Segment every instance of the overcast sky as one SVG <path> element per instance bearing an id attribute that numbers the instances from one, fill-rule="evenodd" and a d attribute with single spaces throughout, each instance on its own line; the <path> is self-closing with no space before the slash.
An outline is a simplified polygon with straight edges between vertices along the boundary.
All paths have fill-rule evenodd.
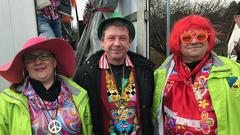
<path id="1" fill-rule="evenodd" d="M 78 14 L 79 20 L 82 20 L 83 13 L 85 6 L 85 5 L 88 0 L 76 0 L 77 4 L 78 13 L 80 14 Z"/>

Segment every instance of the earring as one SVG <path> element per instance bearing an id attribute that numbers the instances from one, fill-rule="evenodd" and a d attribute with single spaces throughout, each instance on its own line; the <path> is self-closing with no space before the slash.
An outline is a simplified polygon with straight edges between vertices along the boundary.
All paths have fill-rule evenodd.
<path id="1" fill-rule="evenodd" d="M 57 72 L 55 68 L 54 73 L 54 80 L 58 79 L 57 78 Z"/>
<path id="2" fill-rule="evenodd" d="M 22 75 L 23 79 L 25 79 L 26 75 L 25 70 L 23 70 Z"/>

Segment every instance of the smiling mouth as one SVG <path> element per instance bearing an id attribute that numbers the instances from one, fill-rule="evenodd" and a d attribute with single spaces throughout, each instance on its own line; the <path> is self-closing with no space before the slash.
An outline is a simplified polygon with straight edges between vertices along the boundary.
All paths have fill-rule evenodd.
<path id="1" fill-rule="evenodd" d="M 198 45 L 200 44 L 196 45 L 193 45 L 187 46 L 187 49 L 198 48 L 202 48 L 202 45 Z"/>
<path id="2" fill-rule="evenodd" d="M 38 68 L 33 70 L 37 71 L 42 71 L 46 69 L 44 68 Z"/>
<path id="3" fill-rule="evenodd" d="M 191 47 L 187 49 L 193 49 L 200 48 L 202 47 Z"/>
<path id="4" fill-rule="evenodd" d="M 112 50 L 113 53 L 121 53 L 121 50 Z"/>

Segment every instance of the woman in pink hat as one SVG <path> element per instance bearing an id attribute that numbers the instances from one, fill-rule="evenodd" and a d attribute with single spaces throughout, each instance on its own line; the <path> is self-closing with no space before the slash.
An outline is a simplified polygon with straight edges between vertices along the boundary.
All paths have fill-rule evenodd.
<path id="1" fill-rule="evenodd" d="M 92 126 L 89 105 L 89 99 L 86 91 L 68 78 L 73 75 L 75 68 L 75 57 L 74 52 L 68 43 L 61 39 L 47 39 L 36 37 L 37 38 L 32 38 L 27 41 L 11 62 L 7 63 L 0 67 L 0 75 L 13 84 L 10 87 L 4 90 L 0 94 L 0 134 L 28 135 L 35 134 L 39 135 L 42 134 L 79 134 L 88 135 L 92 134 Z"/>

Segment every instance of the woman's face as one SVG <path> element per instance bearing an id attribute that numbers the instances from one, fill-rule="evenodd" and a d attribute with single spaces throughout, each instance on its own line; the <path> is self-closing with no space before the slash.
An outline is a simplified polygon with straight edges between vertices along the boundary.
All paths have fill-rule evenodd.
<path id="1" fill-rule="evenodd" d="M 33 50 L 25 54 L 24 55 L 23 59 L 25 66 L 26 69 L 30 78 L 37 80 L 44 84 L 54 83 L 54 71 L 57 65 L 56 59 L 54 58 L 53 54 L 47 51 L 41 50 Z"/>

